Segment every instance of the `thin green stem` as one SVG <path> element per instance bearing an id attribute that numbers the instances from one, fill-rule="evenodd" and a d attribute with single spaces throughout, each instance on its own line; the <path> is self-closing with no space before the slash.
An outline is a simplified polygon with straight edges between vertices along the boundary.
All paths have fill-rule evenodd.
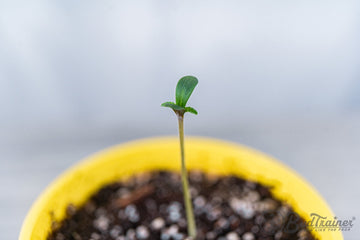
<path id="1" fill-rule="evenodd" d="M 197 238 L 196 237 L 196 226 L 191 199 L 191 195 L 190 194 L 187 173 L 185 162 L 184 149 L 184 139 L 183 118 L 183 113 L 177 113 L 178 118 L 179 130 L 180 145 L 181 153 L 181 174 L 182 182 L 184 197 L 184 201 L 186 213 L 187 221 L 188 235 L 193 239 Z"/>

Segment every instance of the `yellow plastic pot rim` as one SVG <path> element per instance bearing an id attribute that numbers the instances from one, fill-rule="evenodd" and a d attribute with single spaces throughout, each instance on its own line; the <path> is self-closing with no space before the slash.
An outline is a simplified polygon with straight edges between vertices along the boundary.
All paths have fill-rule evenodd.
<path id="1" fill-rule="evenodd" d="M 99 152 L 87 158 L 69 169 L 52 182 L 34 203 L 25 219 L 20 233 L 19 240 L 45 240 L 47 235 L 50 231 L 53 220 L 59 221 L 65 217 L 65 208 L 71 203 L 78 206 L 84 203 L 90 195 L 97 191 L 103 185 L 126 178 L 140 172 L 156 170 L 180 170 L 179 149 L 179 143 L 177 137 L 157 137 L 138 140 L 114 146 Z M 223 175 L 232 174 L 273 187 L 272 192 L 277 198 L 290 204 L 299 215 L 307 221 L 311 220 L 310 214 L 315 213 L 332 218 L 332 212 L 326 203 L 313 187 L 292 170 L 276 160 L 256 150 L 237 144 L 221 140 L 199 137 L 186 137 L 185 146 L 187 168 L 200 170 L 210 173 Z M 314 235 L 320 239 L 343 239 L 341 231 L 325 231 L 321 232 L 314 232 Z"/>

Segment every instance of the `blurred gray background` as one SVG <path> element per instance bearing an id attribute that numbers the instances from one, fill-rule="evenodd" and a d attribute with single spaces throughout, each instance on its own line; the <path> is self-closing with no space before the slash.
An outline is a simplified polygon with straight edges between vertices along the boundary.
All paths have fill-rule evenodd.
<path id="1" fill-rule="evenodd" d="M 181 76 L 190 74 L 198 77 L 200 83 L 188 103 L 199 111 L 199 116 L 188 115 L 185 122 L 186 134 L 216 137 L 252 146 L 281 160 L 296 170 L 315 186 L 328 202 L 339 219 L 360 218 L 359 166 L 360 144 L 360 1 L 354 1 L 180 1 L 129 1 L 119 0 L 89 1 L 0 1 L 0 204 L 0 239 L 17 239 L 23 219 L 32 203 L 45 187 L 59 174 L 73 164 L 92 153 L 114 144 L 149 136 L 177 134 L 176 118 L 169 110 L 159 107 L 162 102 L 173 99 L 175 84 Z M 358 239 L 360 229 L 358 219 L 352 231 L 344 233 L 345 239 Z"/>

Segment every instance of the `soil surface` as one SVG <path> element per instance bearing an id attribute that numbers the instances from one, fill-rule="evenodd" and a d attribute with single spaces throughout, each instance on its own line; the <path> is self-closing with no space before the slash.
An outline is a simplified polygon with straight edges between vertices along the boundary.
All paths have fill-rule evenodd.
<path id="1" fill-rule="evenodd" d="M 49 234 L 47 240 L 182 240 L 187 238 L 186 234 L 187 230 L 180 177 L 177 173 L 163 172 L 140 174 L 125 182 L 118 182 L 104 187 L 92 196 L 85 205 L 77 208 L 69 204 L 66 220 L 53 223 L 53 232 Z M 190 172 L 189 178 L 198 234 L 196 240 L 253 240 L 257 239 L 270 240 L 290 239 L 305 240 L 315 239 L 306 228 L 302 219 L 287 205 L 273 198 L 269 188 L 256 183 L 247 181 L 234 176 L 223 176 L 205 175 L 199 172 Z"/>

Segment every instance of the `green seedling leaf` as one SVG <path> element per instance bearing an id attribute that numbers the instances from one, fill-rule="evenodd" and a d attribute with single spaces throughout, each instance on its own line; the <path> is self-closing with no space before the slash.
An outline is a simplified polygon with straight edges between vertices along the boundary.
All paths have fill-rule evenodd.
<path id="1" fill-rule="evenodd" d="M 197 78 L 196 78 L 192 76 L 184 76 L 186 77 L 182 77 L 178 82 L 176 88 L 176 104 L 182 107 L 185 107 L 187 102 L 191 95 L 198 82 Z"/>
<path id="2" fill-rule="evenodd" d="M 162 106 L 172 108 L 176 113 L 182 115 L 186 112 L 189 112 L 196 115 L 199 113 L 192 107 L 187 107 L 186 104 L 198 82 L 197 78 L 192 76 L 185 76 L 180 79 L 177 84 L 176 89 L 176 103 L 172 102 L 166 102 L 160 105 Z"/>
<path id="3" fill-rule="evenodd" d="M 185 107 L 185 111 L 188 112 L 189 112 L 193 114 L 197 115 L 198 113 L 194 108 L 190 107 Z"/>
<path id="4" fill-rule="evenodd" d="M 166 107 L 172 108 L 173 110 L 184 111 L 185 111 L 185 108 L 183 107 L 181 107 L 177 105 L 173 102 L 166 102 L 162 104 L 161 105 L 161 106 Z"/>

